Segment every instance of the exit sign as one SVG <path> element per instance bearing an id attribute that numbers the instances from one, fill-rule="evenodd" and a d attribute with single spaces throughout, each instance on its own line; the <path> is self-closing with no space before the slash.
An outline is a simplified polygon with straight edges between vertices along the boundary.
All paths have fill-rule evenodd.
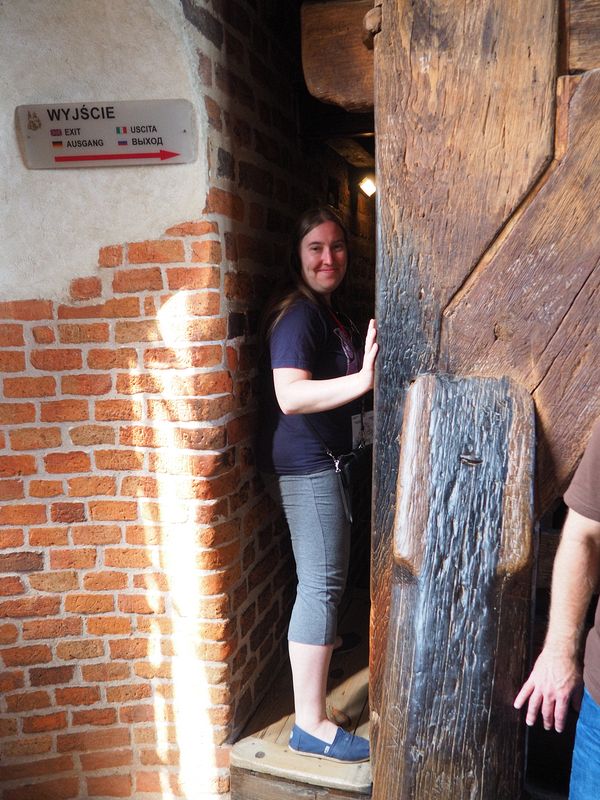
<path id="1" fill-rule="evenodd" d="M 166 100 L 118 101 L 20 106 L 16 109 L 17 128 L 26 166 L 30 169 L 59 169 L 70 168 L 191 163 L 197 158 L 197 140 L 194 109 L 189 101 L 182 99 Z"/>

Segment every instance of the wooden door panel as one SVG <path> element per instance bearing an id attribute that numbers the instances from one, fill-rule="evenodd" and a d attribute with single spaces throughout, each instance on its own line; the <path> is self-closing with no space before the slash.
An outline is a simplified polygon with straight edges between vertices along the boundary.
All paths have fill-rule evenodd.
<path id="1" fill-rule="evenodd" d="M 597 355 L 598 322 L 600 315 L 600 242 L 597 235 L 600 211 L 600 69 L 586 74 L 576 87 L 569 104 L 565 155 L 490 258 L 474 272 L 465 289 L 454 299 L 444 313 L 442 360 L 449 372 L 460 374 L 510 375 L 533 392 L 541 421 L 541 455 L 538 472 L 540 511 L 544 511 L 562 491 L 579 458 L 586 435 L 599 409 L 600 364 Z"/>
<path id="2" fill-rule="evenodd" d="M 381 32 L 375 37 L 375 118 L 377 142 L 377 172 L 378 250 L 376 311 L 381 332 L 376 393 L 377 418 L 374 516 L 373 520 L 371 701 L 375 712 L 372 733 L 376 740 L 383 657 L 390 598 L 391 538 L 395 509 L 399 433 L 406 386 L 418 374 L 437 369 L 442 310 L 480 259 L 482 254 L 550 162 L 553 152 L 557 32 L 557 4 L 552 0 L 520 0 L 516 2 L 439 0 L 411 3 L 406 0 L 383 0 Z"/>
<path id="3" fill-rule="evenodd" d="M 538 415 L 537 478 L 536 500 L 540 512 L 550 507 L 557 497 L 563 494 L 589 438 L 594 422 L 600 415 L 600 349 L 598 344 L 600 333 L 600 262 L 570 307 L 549 347 L 553 355 L 550 367 L 533 393 Z"/>
<path id="4" fill-rule="evenodd" d="M 555 97 L 556 3 L 551 0 L 510 3 L 510 8 L 493 0 L 467 3 L 434 1 L 410 3 L 399 0 L 382 5 L 382 30 L 375 39 L 377 164 L 380 229 L 385 232 L 378 272 L 384 283 L 381 301 L 392 305 L 396 311 L 408 310 L 407 327 L 416 327 L 423 332 L 423 346 L 431 351 L 429 363 L 436 357 L 440 310 L 461 285 L 489 243 L 552 159 Z M 413 283 L 406 292 L 402 274 L 410 271 Z"/>
<path id="5" fill-rule="evenodd" d="M 568 67 L 570 71 L 588 70 L 600 68 L 600 0 L 566 0 L 566 22 L 568 41 Z"/>

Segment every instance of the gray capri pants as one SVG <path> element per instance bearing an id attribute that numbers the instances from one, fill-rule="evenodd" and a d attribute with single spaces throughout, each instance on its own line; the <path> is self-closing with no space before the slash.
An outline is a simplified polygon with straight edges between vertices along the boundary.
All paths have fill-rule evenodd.
<path id="1" fill-rule="evenodd" d="M 350 551 L 350 527 L 345 514 L 338 478 L 333 469 L 307 475 L 293 475 L 271 476 L 270 487 L 283 508 L 290 531 L 298 581 L 297 593 L 289 625 L 288 640 L 300 643 L 319 645 L 333 644 L 337 631 L 337 613 L 346 583 Z"/>

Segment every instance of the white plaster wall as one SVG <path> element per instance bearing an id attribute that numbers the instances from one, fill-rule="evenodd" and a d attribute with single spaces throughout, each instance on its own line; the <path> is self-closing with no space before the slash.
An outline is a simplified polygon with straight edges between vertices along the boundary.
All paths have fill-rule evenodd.
<path id="1" fill-rule="evenodd" d="M 72 278 L 97 274 L 98 248 L 109 244 L 159 237 L 169 225 L 198 218 L 203 208 L 207 182 L 205 124 L 197 81 L 196 54 L 189 42 L 179 0 L 0 0 L 0 299 L 65 298 Z M 187 98 L 196 108 L 198 136 L 198 160 L 193 164 L 137 167 L 114 167 L 62 170 L 28 170 L 22 160 L 15 128 L 15 107 L 25 104 L 150 99 Z"/>

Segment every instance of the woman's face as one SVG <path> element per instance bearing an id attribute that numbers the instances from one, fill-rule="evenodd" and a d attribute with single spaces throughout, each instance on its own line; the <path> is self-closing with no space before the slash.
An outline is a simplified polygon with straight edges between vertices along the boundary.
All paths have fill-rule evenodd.
<path id="1" fill-rule="evenodd" d="M 316 293 L 328 300 L 331 293 L 337 289 L 343 279 L 346 272 L 347 258 L 347 250 L 343 232 L 337 223 L 329 220 L 316 226 L 307 234 L 302 239 L 299 246 L 299 254 L 301 265 L 301 274 L 306 284 Z"/>

